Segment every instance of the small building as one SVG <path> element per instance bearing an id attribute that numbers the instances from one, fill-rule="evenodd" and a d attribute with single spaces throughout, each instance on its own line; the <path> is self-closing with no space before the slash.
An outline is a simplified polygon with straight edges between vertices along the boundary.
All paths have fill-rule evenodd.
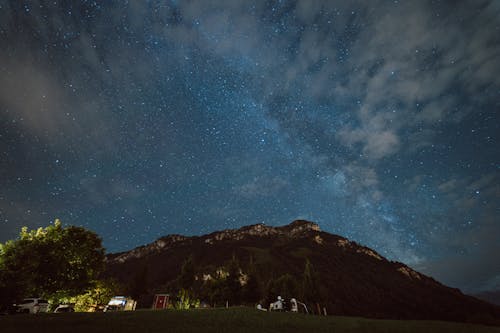
<path id="1" fill-rule="evenodd" d="M 169 300 L 170 302 L 169 295 L 170 294 L 156 294 L 154 297 L 152 308 L 153 309 L 166 309 L 169 305 Z"/>

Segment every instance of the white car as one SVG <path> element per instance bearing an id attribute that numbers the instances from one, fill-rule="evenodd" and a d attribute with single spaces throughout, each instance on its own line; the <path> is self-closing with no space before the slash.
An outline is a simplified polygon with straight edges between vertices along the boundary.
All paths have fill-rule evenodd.
<path id="1" fill-rule="evenodd" d="M 17 304 L 16 303 L 17 311 L 17 312 L 24 313 L 37 314 L 35 313 L 47 312 L 48 306 L 49 306 L 48 301 L 38 298 L 25 298 L 21 303 Z"/>

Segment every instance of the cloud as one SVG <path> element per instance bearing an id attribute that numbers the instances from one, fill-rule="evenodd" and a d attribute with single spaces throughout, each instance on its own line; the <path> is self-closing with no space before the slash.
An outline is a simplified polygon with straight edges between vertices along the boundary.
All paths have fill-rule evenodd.
<path id="1" fill-rule="evenodd" d="M 492 172 L 480 176 L 479 178 L 471 177 L 454 177 L 438 185 L 438 189 L 445 195 L 450 202 L 455 212 L 457 220 L 462 221 L 465 216 L 470 216 L 473 209 L 480 209 L 484 214 L 494 209 L 494 202 L 500 200 L 500 181 L 498 173 Z"/>
<path id="2" fill-rule="evenodd" d="M 337 172 L 323 176 L 321 177 L 320 181 L 327 191 L 337 197 L 342 197 L 348 195 L 348 181 L 344 172 L 338 170 Z"/>
<path id="3" fill-rule="evenodd" d="M 371 159 L 375 159 L 376 160 L 390 155 L 396 152 L 399 148 L 400 140 L 396 134 L 389 130 L 380 130 L 382 131 L 367 129 L 349 129 L 345 128 L 338 133 L 338 137 L 342 143 L 352 148 L 358 143 L 362 145 L 362 153 Z"/>
<path id="4" fill-rule="evenodd" d="M 235 193 L 247 199 L 253 199 L 261 197 L 271 197 L 277 195 L 281 191 L 290 185 L 288 181 L 280 177 L 268 177 L 262 176 L 255 178 L 251 181 L 236 187 L 232 189 Z"/>
<path id="5" fill-rule="evenodd" d="M 63 128 L 71 127 L 73 117 L 78 116 L 69 114 L 69 110 L 65 110 L 64 104 L 65 104 L 64 90 L 58 82 L 52 78 L 48 71 L 41 70 L 32 65 L 29 60 L 14 63 L 8 59 L 2 58 L 0 61 L 8 64 L 9 72 L 0 77 L 0 98 L 4 106 L 12 116 L 12 121 L 16 121 L 24 125 L 38 134 L 42 134 L 46 132 L 53 134 Z"/>
<path id="6" fill-rule="evenodd" d="M 466 114 L 474 111 L 467 108 L 457 108 L 462 100 L 449 92 L 462 91 L 473 97 L 489 86 L 499 86 L 500 80 L 494 73 L 498 72 L 500 49 L 494 33 L 498 24 L 499 9 L 495 1 L 464 2 L 457 6 L 433 6 L 428 2 L 390 4 L 378 3 L 368 6 L 363 2 L 332 3 L 321 1 L 300 1 L 283 4 L 249 3 L 245 1 L 191 1 L 168 5 L 132 3 L 124 7 L 107 5 L 105 14 L 100 14 L 92 8 L 100 21 L 105 19 L 118 23 L 125 16 L 130 24 L 130 30 L 149 29 L 152 38 L 163 44 L 177 44 L 178 60 L 190 57 L 189 50 L 193 49 L 225 59 L 239 58 L 237 65 L 227 64 L 248 74 L 262 88 L 255 95 L 257 102 L 270 103 L 274 97 L 299 95 L 320 100 L 329 100 L 347 107 L 344 124 L 328 122 L 322 126 L 334 126 L 332 139 L 355 151 L 360 151 L 371 163 L 393 155 L 402 149 L 432 144 L 435 128 L 420 131 L 421 123 L 433 125 L 437 122 L 459 121 Z M 147 55 L 149 44 L 143 40 L 146 52 L 140 51 L 117 40 L 109 47 L 100 44 L 105 26 L 101 22 L 72 38 L 69 45 L 79 55 L 78 62 L 105 82 L 145 82 L 154 76 L 154 64 L 133 61 Z M 50 24 L 41 21 L 41 6 L 32 5 L 32 23 L 42 36 L 50 36 L 52 29 L 71 26 L 69 21 L 50 5 Z M 49 75 L 47 83 L 44 69 L 36 69 L 33 73 L 33 92 L 42 93 L 39 87 L 54 87 L 55 100 L 60 100 L 66 89 Z M 46 126 L 56 127 L 64 117 L 44 119 Z M 4 15 L 2 28 L 8 32 L 13 15 Z M 302 126 L 296 122 L 287 122 L 283 130 L 293 132 L 293 126 Z M 86 100 L 100 101 L 93 93 Z M 290 29 L 279 29 L 280 20 Z M 151 23 L 148 28 L 143 19 L 146 15 Z M 127 57 L 115 57 L 123 51 L 127 53 Z M 360 102 L 355 105 L 352 100 L 353 96 Z M 454 21 L 453 17 L 461 17 L 461 22 Z M 269 108 L 270 115 L 275 116 L 273 108 Z M 475 25 L 476 20 L 481 20 L 482 25 Z M 17 102 L 11 97 L 9 104 Z"/>
<path id="7" fill-rule="evenodd" d="M 419 140 L 410 140 L 406 143 L 400 139 L 400 132 L 410 136 L 421 131 L 421 123 L 433 125 L 460 121 L 467 114 L 475 110 L 463 108 L 462 97 L 455 92 L 461 91 L 468 96 L 475 96 L 481 93 L 485 86 L 500 86 L 500 80 L 494 73 L 500 69 L 500 64 L 497 60 L 500 53 L 500 44 L 493 42 L 495 27 L 498 23 L 497 6 L 490 2 L 485 2 L 480 5 L 468 2 L 456 7 L 448 15 L 444 7 L 439 13 L 444 16 L 463 17 L 463 22 L 459 24 L 449 20 L 443 20 L 435 16 L 436 11 L 424 3 L 403 3 L 387 8 L 383 6 L 379 12 L 372 13 L 373 21 L 368 21 L 351 47 L 348 66 L 356 69 L 340 87 L 335 87 L 338 94 L 359 95 L 358 126 L 347 125 L 339 131 L 338 139 L 355 150 L 353 143 L 360 143 L 360 148 L 370 159 L 379 159 L 393 154 L 402 148 L 411 149 L 415 145 L 432 144 L 435 129 L 427 128 L 424 135 L 419 133 Z M 485 25 L 476 25 L 477 15 L 476 8 L 481 8 L 478 13 Z M 373 121 L 378 123 L 374 129 Z"/>
<path id="8" fill-rule="evenodd" d="M 86 202 L 91 202 L 96 207 L 100 205 L 106 205 L 109 201 L 115 202 L 125 200 L 129 202 L 134 200 L 138 200 L 140 197 L 145 195 L 145 184 L 134 184 L 129 180 L 121 178 L 116 176 L 110 179 L 104 176 L 90 175 L 79 180 L 79 188 L 83 190 L 83 192 L 87 198 Z"/>
<path id="9" fill-rule="evenodd" d="M 472 109 L 461 107 L 462 97 L 454 92 L 461 91 L 470 96 L 480 93 L 486 85 L 499 85 L 500 81 L 494 74 L 499 67 L 497 60 L 500 51 L 498 43 L 494 43 L 497 7 L 493 2 L 466 2 L 454 7 L 449 14 L 449 7 L 434 8 L 428 3 L 399 3 L 391 6 L 375 5 L 369 9 L 361 2 L 340 4 L 317 1 L 299 1 L 285 9 L 277 5 L 272 8 L 264 5 L 251 6 L 247 3 L 236 1 L 230 4 L 223 2 L 196 2 L 182 3 L 178 8 L 184 19 L 182 24 L 168 26 L 164 30 L 168 39 L 194 45 L 205 52 L 226 58 L 240 55 L 244 70 L 262 87 L 259 100 L 272 104 L 278 95 L 287 98 L 296 94 L 321 101 L 332 100 L 341 105 L 348 105 L 344 122 L 320 124 L 312 120 L 311 126 L 335 126 L 329 132 L 335 134 L 330 139 L 335 140 L 355 151 L 359 151 L 372 163 L 395 154 L 402 149 L 414 150 L 434 143 L 436 131 L 435 125 L 461 121 Z M 284 131 L 294 133 L 302 120 L 279 115 L 289 111 L 270 107 L 269 113 L 282 122 Z M 289 32 L 276 28 L 279 17 L 291 26 L 316 22 L 321 29 L 307 24 L 304 29 Z M 472 14 L 477 8 L 481 9 L 478 14 L 486 23 L 481 26 L 474 25 L 478 17 Z M 443 17 L 463 17 L 462 23 L 436 16 L 436 12 Z M 259 18 L 271 15 L 267 24 L 260 24 Z M 353 96 L 360 102 L 354 105 L 352 100 Z M 310 115 L 314 110 L 308 110 L 304 114 Z M 265 81 L 260 80 L 267 73 Z"/>

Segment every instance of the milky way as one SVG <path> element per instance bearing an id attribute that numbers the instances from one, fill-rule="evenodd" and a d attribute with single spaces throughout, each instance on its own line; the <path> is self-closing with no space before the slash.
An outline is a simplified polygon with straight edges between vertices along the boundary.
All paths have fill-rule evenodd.
<path id="1" fill-rule="evenodd" d="M 500 115 L 500 1 L 492 1 L 394 1 L 120 1 L 0 1 L 0 241 L 15 238 L 21 226 L 40 227 L 59 217 L 64 223 L 84 226 L 100 234 L 108 251 L 123 251 L 171 233 L 195 235 L 257 223 L 280 226 L 300 217 L 317 222 L 324 231 L 340 234 L 374 249 L 390 259 L 403 262 L 450 285 L 469 291 L 500 288 L 500 226 Z"/>

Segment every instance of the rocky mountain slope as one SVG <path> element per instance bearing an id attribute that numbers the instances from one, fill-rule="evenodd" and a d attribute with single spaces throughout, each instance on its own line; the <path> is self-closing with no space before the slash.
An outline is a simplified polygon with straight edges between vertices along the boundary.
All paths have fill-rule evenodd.
<path id="1" fill-rule="evenodd" d="M 347 315 L 381 318 L 418 319 L 435 319 L 500 324 L 500 308 L 462 293 L 457 289 L 449 288 L 401 263 L 389 261 L 373 250 L 342 237 L 321 231 L 318 225 L 312 222 L 299 220 L 285 226 L 275 227 L 257 224 L 234 230 L 226 230 L 202 236 L 189 237 L 177 235 L 163 237 L 150 244 L 126 252 L 107 255 L 107 275 L 126 283 L 141 271 L 148 271 L 144 287 L 152 293 L 161 290 L 177 277 L 186 258 L 192 256 L 196 269 L 197 279 L 207 279 L 234 257 L 238 259 L 243 271 L 251 262 L 257 269 L 261 281 L 266 281 L 288 273 L 299 280 L 303 274 L 306 258 L 311 262 L 321 282 L 322 306 L 326 306 L 330 314 Z"/>

